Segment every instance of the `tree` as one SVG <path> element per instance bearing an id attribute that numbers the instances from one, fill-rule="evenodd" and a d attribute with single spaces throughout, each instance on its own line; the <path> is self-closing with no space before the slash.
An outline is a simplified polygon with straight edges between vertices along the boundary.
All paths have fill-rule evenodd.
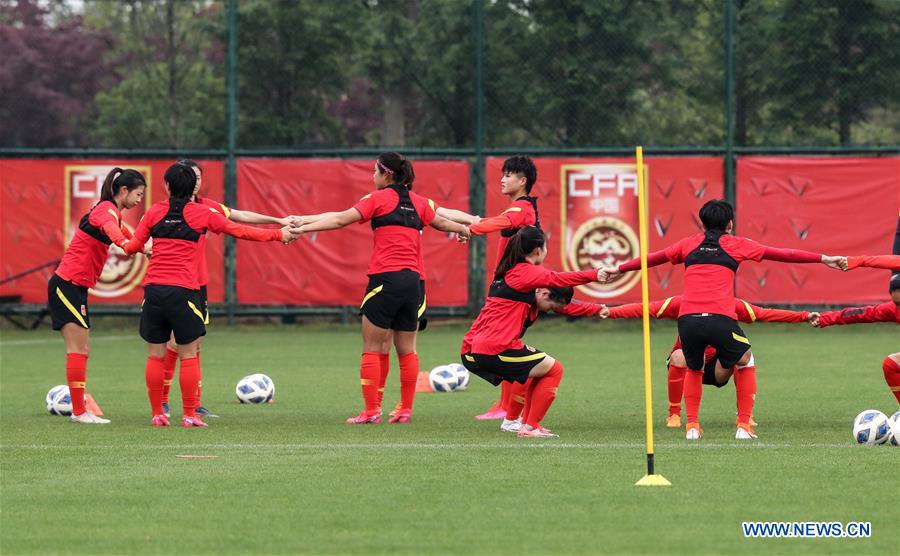
<path id="1" fill-rule="evenodd" d="M 96 93 L 117 80 L 104 58 L 114 45 L 114 36 L 106 31 L 85 29 L 82 18 L 62 10 L 52 13 L 34 0 L 21 0 L 14 4 L 0 3 L 0 87 L 0 145 L 11 147 L 71 147 L 89 144 L 86 131 L 92 118 L 92 101 Z"/>

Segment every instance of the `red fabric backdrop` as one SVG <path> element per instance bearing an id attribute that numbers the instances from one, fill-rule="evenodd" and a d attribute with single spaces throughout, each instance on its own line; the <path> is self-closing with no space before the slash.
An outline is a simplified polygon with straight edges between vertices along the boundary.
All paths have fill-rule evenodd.
<path id="1" fill-rule="evenodd" d="M 149 203 L 166 198 L 161 178 L 171 161 L 149 160 L 94 160 L 0 159 L 0 215 L 2 222 L 2 237 L 0 243 L 0 280 L 61 257 L 78 221 L 98 200 L 97 190 L 108 172 L 115 166 L 139 169 L 151 183 Z M 129 269 L 130 262 L 112 255 L 107 267 L 113 274 L 128 278 L 113 283 L 98 295 L 91 295 L 91 303 L 139 303 L 144 293 L 139 284 L 145 270 L 143 257 L 137 258 L 138 266 Z M 0 286 L 0 295 L 21 295 L 24 303 L 47 303 L 46 284 L 55 267 L 48 268 Z M 209 292 L 211 301 L 221 301 L 223 297 L 223 243 L 220 236 L 211 235 L 207 252 L 211 277 Z M 204 195 L 221 200 L 223 188 L 223 164 L 219 161 L 199 161 L 204 170 Z M 143 206 L 123 212 L 123 221 L 134 228 L 143 212 Z"/>
<path id="2" fill-rule="evenodd" d="M 740 157 L 737 164 L 737 232 L 771 246 L 794 248 L 837 255 L 866 254 L 890 254 L 900 205 L 900 157 L 868 158 L 824 157 Z M 738 276 L 738 294 L 748 300 L 763 303 L 843 304 L 882 302 L 887 298 L 888 271 L 859 269 L 843 275 L 819 265 L 791 265 L 780 263 L 743 264 Z"/>
<path id="3" fill-rule="evenodd" d="M 327 305 L 355 305 L 361 301 L 367 281 L 365 271 L 372 249 L 372 231 L 369 224 L 355 224 L 346 229 L 312 234 L 288 246 L 240 241 L 237 248 L 237 298 L 240 303 L 253 304 Z M 240 159 L 238 163 L 238 208 L 276 215 L 309 214 L 348 209 L 372 189 L 373 161 L 254 159 Z M 467 304 L 468 273 L 467 268 L 467 247 L 429 227 L 424 232 L 423 243 L 426 267 L 428 304 L 432 306 L 462 306 Z M 469 164 L 463 161 L 416 161 L 414 191 L 432 199 L 439 205 L 467 210 L 469 206 L 468 182 Z"/>
<path id="4" fill-rule="evenodd" d="M 537 198 L 542 227 L 548 234 L 548 256 L 544 264 L 553 270 L 565 270 L 562 257 L 570 254 L 574 235 L 578 228 L 592 219 L 610 216 L 625 222 L 637 236 L 638 231 L 636 189 L 629 187 L 636 177 L 633 158 L 535 158 L 539 176 L 532 192 Z M 698 230 L 697 212 L 704 202 L 723 196 L 723 163 L 719 157 L 650 157 L 645 160 L 649 191 L 650 249 L 656 250 Z M 680 294 L 683 271 L 667 264 L 650 270 L 650 294 L 653 299 Z M 501 170 L 504 158 L 488 158 L 486 171 L 487 191 L 487 216 L 501 213 L 510 202 L 500 191 Z M 640 301 L 640 282 L 618 286 L 622 293 L 592 291 L 585 287 L 576 289 L 576 298 L 597 302 L 612 303 Z M 489 277 L 496 265 L 498 235 L 493 234 L 488 238 L 487 267 Z M 608 249 L 597 242 L 594 258 L 598 264 Z M 581 174 L 574 186 L 568 183 L 567 177 L 574 170 Z M 563 187 L 576 187 L 576 195 L 567 194 L 563 200 Z M 561 226 L 565 214 L 567 234 Z M 637 249 L 636 238 L 633 247 Z"/>

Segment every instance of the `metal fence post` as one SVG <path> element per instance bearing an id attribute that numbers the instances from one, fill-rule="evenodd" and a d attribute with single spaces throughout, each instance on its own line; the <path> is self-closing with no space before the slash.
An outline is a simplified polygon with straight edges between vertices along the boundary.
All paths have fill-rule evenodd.
<path id="1" fill-rule="evenodd" d="M 228 34 L 227 69 L 227 151 L 225 183 L 225 204 L 232 207 L 236 205 L 237 186 L 235 153 L 237 146 L 237 76 L 236 72 L 237 56 L 237 0 L 228 0 L 227 10 Z M 229 326 L 234 324 L 235 314 L 237 304 L 236 293 L 236 243 L 233 237 L 226 235 L 224 249 L 225 275 L 225 298 Z"/>
<path id="2" fill-rule="evenodd" d="M 475 115 L 474 122 L 474 159 L 469 181 L 470 203 L 470 213 L 485 216 L 485 159 L 484 155 L 486 130 L 485 123 L 484 61 L 485 55 L 485 39 L 484 6 L 483 0 L 473 0 L 472 5 L 473 34 Z M 472 238 L 469 253 L 469 290 L 468 294 L 470 314 L 474 316 L 483 303 L 485 288 L 485 265 L 486 243 L 484 236 Z"/>
<path id="3" fill-rule="evenodd" d="M 735 63 L 736 33 L 736 23 L 735 0 L 725 0 L 725 44 L 726 118 L 725 179 L 724 189 L 725 197 L 732 205 L 736 205 L 735 160 L 735 131 L 736 109 L 736 68 Z"/>

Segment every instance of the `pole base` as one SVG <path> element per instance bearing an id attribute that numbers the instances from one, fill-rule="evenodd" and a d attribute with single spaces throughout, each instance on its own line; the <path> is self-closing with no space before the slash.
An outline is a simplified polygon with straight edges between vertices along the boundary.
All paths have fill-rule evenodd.
<path id="1" fill-rule="evenodd" d="M 658 474 L 647 474 L 634 485 L 639 486 L 671 486 L 671 482 L 666 479 L 662 476 Z"/>

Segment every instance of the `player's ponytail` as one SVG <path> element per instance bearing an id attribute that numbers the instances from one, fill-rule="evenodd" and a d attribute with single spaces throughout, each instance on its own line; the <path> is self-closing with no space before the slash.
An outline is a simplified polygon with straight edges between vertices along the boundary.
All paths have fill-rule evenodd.
<path id="1" fill-rule="evenodd" d="M 114 199 L 120 188 L 126 187 L 129 192 L 142 186 L 146 186 L 146 181 L 141 173 L 133 169 L 124 169 L 115 166 L 107 175 L 101 188 L 100 201 L 105 201 L 114 202 Z"/>
<path id="2" fill-rule="evenodd" d="M 508 271 L 518 264 L 526 261 L 527 256 L 536 249 L 545 245 L 545 236 L 541 230 L 533 226 L 527 226 L 522 228 L 514 235 L 510 238 L 502 257 L 495 271 L 494 280 L 499 280 L 503 278 Z"/>
<path id="3" fill-rule="evenodd" d="M 378 156 L 376 163 L 383 174 L 387 174 L 389 182 L 400 185 L 404 185 L 411 190 L 415 179 L 415 175 L 412 163 L 407 158 L 400 154 L 395 152 L 386 152 Z"/>

